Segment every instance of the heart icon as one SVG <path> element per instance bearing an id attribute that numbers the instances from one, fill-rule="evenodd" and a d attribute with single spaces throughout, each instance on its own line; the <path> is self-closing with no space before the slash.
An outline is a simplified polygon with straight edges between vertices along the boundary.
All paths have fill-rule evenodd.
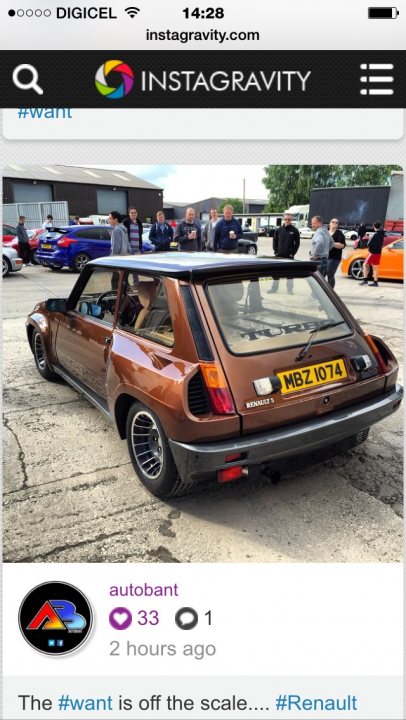
<path id="1" fill-rule="evenodd" d="M 132 614 L 127 608 L 123 607 L 116 607 L 110 612 L 109 617 L 109 621 L 111 626 L 116 630 L 125 630 L 131 625 L 132 621 Z"/>

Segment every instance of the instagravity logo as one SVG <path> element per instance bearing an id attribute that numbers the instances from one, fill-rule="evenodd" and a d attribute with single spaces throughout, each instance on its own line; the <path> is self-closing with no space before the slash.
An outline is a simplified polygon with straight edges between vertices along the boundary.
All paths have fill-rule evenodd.
<path id="1" fill-rule="evenodd" d="M 91 630 L 93 621 L 93 615 L 91 607 L 86 597 L 79 589 L 65 582 L 47 582 L 36 587 L 28 593 L 21 604 L 19 612 L 19 624 L 22 634 L 27 642 L 38 651 L 51 655 L 61 655 L 69 653 L 75 650 L 85 642 Z"/>
<path id="2" fill-rule="evenodd" d="M 120 60 L 108 60 L 98 69 L 95 78 L 95 86 L 99 93 L 111 100 L 120 99 L 129 94 L 133 87 L 134 83 L 134 75 L 132 69 L 125 63 Z"/>

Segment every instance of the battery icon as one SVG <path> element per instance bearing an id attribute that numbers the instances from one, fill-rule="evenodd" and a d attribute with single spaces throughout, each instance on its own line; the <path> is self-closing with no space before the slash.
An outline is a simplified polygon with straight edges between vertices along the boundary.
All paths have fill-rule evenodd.
<path id="1" fill-rule="evenodd" d="M 396 19 L 399 14 L 399 12 L 396 7 L 368 7 L 368 19 Z"/>

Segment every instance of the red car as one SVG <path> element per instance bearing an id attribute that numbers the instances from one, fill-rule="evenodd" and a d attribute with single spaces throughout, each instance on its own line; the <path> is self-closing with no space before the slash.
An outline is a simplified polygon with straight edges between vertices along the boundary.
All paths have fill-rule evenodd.
<path id="1" fill-rule="evenodd" d="M 18 251 L 18 241 L 15 227 L 8 224 L 3 224 L 3 245 L 6 247 L 10 247 Z M 35 264 L 39 264 L 36 258 L 36 252 L 38 248 L 39 240 L 40 235 L 44 232 L 43 227 L 38 229 L 27 229 L 29 236 L 29 243 L 32 254 L 32 262 Z"/>

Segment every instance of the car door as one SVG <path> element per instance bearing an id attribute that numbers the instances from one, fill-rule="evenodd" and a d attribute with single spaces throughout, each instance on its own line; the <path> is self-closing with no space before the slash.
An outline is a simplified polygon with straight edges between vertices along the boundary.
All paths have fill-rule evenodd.
<path id="1" fill-rule="evenodd" d="M 83 250 L 87 252 L 89 256 L 93 259 L 110 255 L 111 245 L 110 233 L 107 227 L 87 227 L 82 229 L 81 229 L 75 233 L 76 237 L 81 239 L 81 242 L 87 244 L 83 246 Z"/>
<path id="2" fill-rule="evenodd" d="M 90 268 L 84 278 L 84 284 L 78 288 L 77 297 L 72 298 L 72 308 L 61 318 L 56 336 L 55 351 L 61 368 L 66 371 L 74 378 L 92 390 L 105 400 L 107 396 L 106 387 L 106 375 L 113 336 L 113 328 L 116 316 L 118 273 L 112 269 L 102 268 Z"/>
<path id="3" fill-rule="evenodd" d="M 382 252 L 380 268 L 379 269 L 379 274 L 383 279 L 383 277 L 391 279 L 403 279 L 403 240 L 399 240 L 385 247 Z"/>

